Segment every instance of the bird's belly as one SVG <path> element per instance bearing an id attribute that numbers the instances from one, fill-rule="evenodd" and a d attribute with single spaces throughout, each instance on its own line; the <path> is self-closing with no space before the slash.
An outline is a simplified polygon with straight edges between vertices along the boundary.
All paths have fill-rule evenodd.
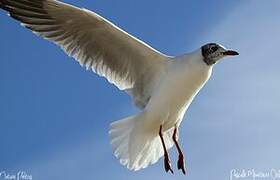
<path id="1" fill-rule="evenodd" d="M 181 72 L 183 73 L 173 73 L 172 75 L 168 75 L 164 78 L 151 98 L 149 103 L 146 109 L 151 115 L 147 123 L 148 126 L 158 126 L 159 124 L 163 125 L 166 130 L 170 128 L 174 127 L 174 125 L 179 125 L 187 109 L 191 103 L 193 99 L 209 78 L 210 74 L 202 69 L 192 69 L 187 73 Z"/>

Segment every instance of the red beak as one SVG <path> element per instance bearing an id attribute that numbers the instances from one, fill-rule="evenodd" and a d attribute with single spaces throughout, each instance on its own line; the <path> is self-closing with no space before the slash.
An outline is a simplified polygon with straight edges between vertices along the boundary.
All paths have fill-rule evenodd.
<path id="1" fill-rule="evenodd" d="M 235 56 L 240 54 L 236 51 L 230 50 L 228 50 L 224 52 L 223 51 L 223 55 L 230 56 Z"/>

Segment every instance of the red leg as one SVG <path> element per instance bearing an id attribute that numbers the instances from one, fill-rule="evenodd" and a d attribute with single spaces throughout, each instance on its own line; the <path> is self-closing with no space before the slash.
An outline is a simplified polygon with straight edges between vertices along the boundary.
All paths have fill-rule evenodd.
<path id="1" fill-rule="evenodd" d="M 177 165 L 177 166 L 179 170 L 181 169 L 184 175 L 185 173 L 186 175 L 185 167 L 184 156 L 182 151 L 180 147 L 178 142 L 177 141 L 177 128 L 175 125 L 174 130 L 173 137 L 172 137 L 176 147 L 179 154 Z"/>
<path id="2" fill-rule="evenodd" d="M 166 147 L 163 137 L 162 132 L 162 125 L 160 126 L 159 135 L 163 146 L 164 152 L 164 162 L 165 170 L 166 172 L 171 171 L 172 175 L 173 174 L 173 170 L 172 170 L 170 161 L 168 153 Z"/>

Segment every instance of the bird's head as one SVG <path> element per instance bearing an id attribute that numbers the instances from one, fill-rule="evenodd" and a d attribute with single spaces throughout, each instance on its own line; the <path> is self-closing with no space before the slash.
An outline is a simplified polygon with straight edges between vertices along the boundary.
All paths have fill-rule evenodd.
<path id="1" fill-rule="evenodd" d="M 218 44 L 214 43 L 209 43 L 201 47 L 201 50 L 204 62 L 208 65 L 212 65 L 216 63 L 216 62 L 224 57 L 228 56 L 232 56 L 239 55 L 239 53 L 233 50 L 229 50 Z"/>

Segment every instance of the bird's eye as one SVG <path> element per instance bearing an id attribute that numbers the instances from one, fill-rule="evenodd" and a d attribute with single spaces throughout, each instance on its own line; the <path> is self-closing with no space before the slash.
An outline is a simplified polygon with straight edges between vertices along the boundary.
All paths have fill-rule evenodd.
<path id="1" fill-rule="evenodd" d="M 211 46 L 211 51 L 214 52 L 218 50 L 218 47 L 216 46 L 212 47 Z"/>

